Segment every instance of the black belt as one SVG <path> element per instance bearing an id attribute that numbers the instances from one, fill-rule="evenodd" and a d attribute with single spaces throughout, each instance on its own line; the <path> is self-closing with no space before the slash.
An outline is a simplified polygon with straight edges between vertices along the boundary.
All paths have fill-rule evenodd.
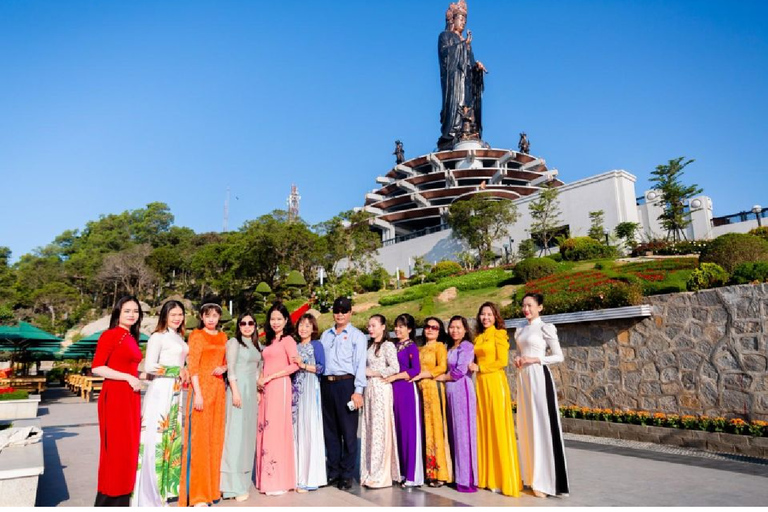
<path id="1" fill-rule="evenodd" d="M 352 379 L 354 378 L 354 375 L 350 374 L 346 374 L 344 375 L 331 375 L 325 376 L 325 379 L 330 382 L 334 382 L 343 380 Z"/>

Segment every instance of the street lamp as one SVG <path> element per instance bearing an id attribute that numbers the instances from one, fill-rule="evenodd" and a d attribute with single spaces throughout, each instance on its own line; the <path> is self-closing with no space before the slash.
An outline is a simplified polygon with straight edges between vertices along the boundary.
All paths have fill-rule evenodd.
<path id="1" fill-rule="evenodd" d="M 751 210 L 756 216 L 757 224 L 758 222 L 758 227 L 762 227 L 761 220 L 762 207 L 759 205 L 754 205 Z"/>

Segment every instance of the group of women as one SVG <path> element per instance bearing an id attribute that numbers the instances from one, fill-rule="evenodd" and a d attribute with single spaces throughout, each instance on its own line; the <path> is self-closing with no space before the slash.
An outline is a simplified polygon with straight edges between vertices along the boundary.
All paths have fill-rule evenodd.
<path id="1" fill-rule="evenodd" d="M 459 492 L 474 492 L 481 487 L 510 496 L 518 496 L 525 484 L 539 497 L 568 494 L 567 474 L 555 388 L 547 365 L 561 362 L 563 358 L 554 326 L 542 322 L 539 315 L 543 307 L 543 296 L 529 293 L 523 300 L 523 311 L 530 324 L 516 331 L 517 355 L 513 361 L 517 371 L 518 435 L 516 440 L 512 403 L 506 372 L 510 344 L 503 321 L 495 304 L 487 302 L 480 307 L 476 318 L 477 334 L 474 338 L 466 318 L 458 316 L 451 317 L 446 330 L 440 318 L 429 317 L 424 320 L 420 344 L 415 343 L 415 319 L 407 313 L 395 318 L 395 342 L 387 341 L 386 319 L 380 315 L 371 316 L 368 325 L 371 341 L 367 357 L 367 385 L 363 413 L 361 468 L 361 484 L 372 488 L 390 486 L 394 480 L 406 488 L 426 484 L 437 488 L 452 481 Z"/>
<path id="2" fill-rule="evenodd" d="M 92 373 L 106 377 L 98 403 L 101 443 L 97 505 L 164 506 L 177 497 L 180 505 L 207 506 L 222 498 L 247 499 L 252 482 L 260 492 L 274 496 L 289 491 L 306 492 L 327 485 L 320 391 L 325 359 L 316 320 L 310 313 L 301 317 L 295 328 L 286 307 L 278 302 L 268 310 L 264 341 L 260 343 L 254 316 L 245 312 L 237 319 L 235 336 L 230 340 L 219 328 L 222 307 L 215 301 L 205 302 L 200 309 L 200 324 L 184 343 L 184 305 L 171 299 L 161 307 L 158 324 L 147 345 L 144 369 L 149 379 L 142 415 L 138 369 L 142 356 L 137 343 L 142 312 L 136 297 L 122 297 L 113 310 L 109 328 L 99 340 Z M 360 484 L 370 488 L 390 487 L 394 482 L 407 489 L 425 484 L 436 487 L 452 482 L 461 493 L 483 488 L 517 497 L 525 484 L 538 496 L 561 495 L 568 493 L 567 473 L 554 383 L 547 365 L 563 361 L 555 327 L 540 320 L 544 297 L 531 293 L 523 299 L 523 311 L 530 324 L 517 331 L 517 440 L 507 376 L 509 340 L 500 315 L 494 303 L 484 303 L 477 312 L 475 337 L 465 317 L 453 316 L 446 327 L 437 317 L 426 318 L 417 344 L 414 317 L 402 313 L 394 321 L 395 340 L 389 341 L 385 317 L 373 314 L 368 323 L 367 380 L 362 411 Z"/>

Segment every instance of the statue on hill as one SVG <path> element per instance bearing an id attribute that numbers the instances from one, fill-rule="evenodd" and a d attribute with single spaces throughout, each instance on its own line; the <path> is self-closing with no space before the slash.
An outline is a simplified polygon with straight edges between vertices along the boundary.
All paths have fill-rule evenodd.
<path id="1" fill-rule="evenodd" d="M 526 133 L 522 132 L 519 139 L 518 148 L 520 153 L 529 154 L 530 150 L 530 143 Z"/>
<path id="2" fill-rule="evenodd" d="M 396 157 L 396 164 L 402 164 L 405 160 L 404 153 L 403 144 L 400 140 L 396 140 L 395 143 L 395 150 L 393 153 Z"/>
<path id="3" fill-rule="evenodd" d="M 464 120 L 469 117 L 473 119 L 474 138 L 480 139 L 482 135 L 482 97 L 485 67 L 481 62 L 475 61 L 471 46 L 472 33 L 468 30 L 465 38 L 464 33 L 467 16 L 467 5 L 465 0 L 450 4 L 446 14 L 446 26 L 438 40 L 438 51 L 442 96 L 442 107 L 440 116 L 441 126 L 441 135 L 437 144 L 439 150 L 450 150 L 460 139 L 468 137 L 462 131 Z M 464 110 L 469 108 L 471 112 Z"/>

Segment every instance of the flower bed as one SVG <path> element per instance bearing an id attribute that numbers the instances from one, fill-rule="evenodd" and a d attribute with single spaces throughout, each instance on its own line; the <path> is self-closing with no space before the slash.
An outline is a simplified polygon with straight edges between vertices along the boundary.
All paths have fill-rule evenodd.
<path id="1" fill-rule="evenodd" d="M 567 418 L 581 419 L 638 425 L 649 425 L 662 427 L 742 435 L 748 435 L 756 437 L 768 437 L 768 422 L 755 420 L 748 423 L 742 419 L 738 418 L 727 419 L 723 417 L 716 417 L 685 415 L 667 414 L 658 412 L 636 411 L 631 410 L 625 411 L 617 409 L 594 409 L 577 406 L 562 406 L 561 415 Z"/>
<path id="2" fill-rule="evenodd" d="M 25 390 L 17 390 L 11 387 L 7 387 L 5 388 L 0 388 L 0 401 L 19 400 L 24 400 L 29 398 L 29 392 Z"/>
<path id="3" fill-rule="evenodd" d="M 37 415 L 37 411 L 40 400 L 40 395 L 33 395 L 30 397 L 29 392 L 24 390 L 16 390 L 12 388 L 2 388 L 0 391 L 0 420 L 10 420 L 35 418 Z"/>

